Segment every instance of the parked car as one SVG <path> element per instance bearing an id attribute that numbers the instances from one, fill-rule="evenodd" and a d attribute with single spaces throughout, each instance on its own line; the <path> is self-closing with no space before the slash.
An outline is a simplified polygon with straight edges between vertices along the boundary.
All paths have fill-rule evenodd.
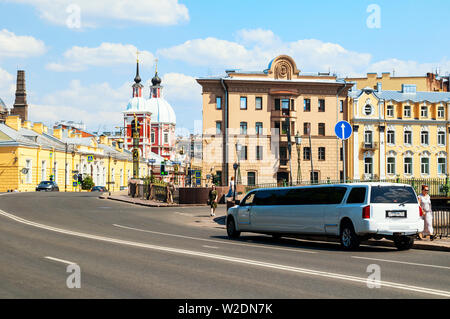
<path id="1" fill-rule="evenodd" d="M 413 245 L 415 236 L 424 229 L 423 213 L 419 205 L 416 193 L 410 185 L 385 183 L 358 183 L 354 184 L 342 184 L 276 188 L 251 190 L 236 206 L 230 208 L 227 213 L 226 222 L 227 233 L 230 238 L 237 238 L 242 231 L 268 234 L 278 237 L 285 235 L 313 235 L 339 238 L 342 247 L 346 250 L 356 249 L 362 241 L 372 238 L 379 239 L 385 238 L 394 241 L 395 246 L 400 250 L 410 249 Z"/>
<path id="2" fill-rule="evenodd" d="M 97 192 L 95 191 L 102 192 L 107 192 L 109 191 L 105 188 L 107 187 L 101 186 L 94 186 L 91 190 L 91 192 Z"/>
<path id="3" fill-rule="evenodd" d="M 37 187 L 36 186 L 36 191 L 59 191 L 59 188 L 55 181 L 41 181 Z"/>

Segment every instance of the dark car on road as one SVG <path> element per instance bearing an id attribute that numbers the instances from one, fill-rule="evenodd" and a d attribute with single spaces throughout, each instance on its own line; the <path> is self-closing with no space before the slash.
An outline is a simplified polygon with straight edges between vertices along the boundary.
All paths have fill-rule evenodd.
<path id="1" fill-rule="evenodd" d="M 55 181 L 41 181 L 41 183 L 36 187 L 36 191 L 59 191 L 59 188 Z"/>
<path id="2" fill-rule="evenodd" d="M 101 186 L 94 186 L 91 190 L 91 192 L 97 192 L 95 191 L 102 192 L 107 192 L 109 191 L 105 188 L 107 187 Z"/>

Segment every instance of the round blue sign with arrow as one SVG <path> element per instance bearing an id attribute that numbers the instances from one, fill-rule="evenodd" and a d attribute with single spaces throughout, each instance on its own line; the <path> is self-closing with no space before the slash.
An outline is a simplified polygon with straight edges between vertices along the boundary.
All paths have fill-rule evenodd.
<path id="1" fill-rule="evenodd" d="M 351 136 L 353 132 L 352 126 L 346 121 L 339 121 L 335 126 L 335 133 L 338 138 L 344 140 L 348 139 Z"/>

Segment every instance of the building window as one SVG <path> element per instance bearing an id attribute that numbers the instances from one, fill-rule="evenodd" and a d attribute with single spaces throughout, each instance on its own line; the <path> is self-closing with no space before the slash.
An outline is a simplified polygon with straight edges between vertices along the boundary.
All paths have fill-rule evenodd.
<path id="1" fill-rule="evenodd" d="M 26 167 L 27 171 L 26 176 L 26 182 L 27 184 L 31 184 L 32 182 L 32 161 L 30 160 L 26 160 Z"/>
<path id="2" fill-rule="evenodd" d="M 309 129 L 310 123 L 308 122 L 304 122 L 304 130 L 303 134 L 305 135 L 309 135 Z"/>
<path id="3" fill-rule="evenodd" d="M 343 100 L 339 100 L 339 112 L 342 113 L 344 112 L 344 102 Z"/>
<path id="4" fill-rule="evenodd" d="M 247 97 L 240 97 L 240 109 L 242 110 L 246 110 L 247 108 Z"/>
<path id="5" fill-rule="evenodd" d="M 412 132 L 410 131 L 405 131 L 404 134 L 404 144 L 411 145 L 412 143 Z"/>
<path id="6" fill-rule="evenodd" d="M 290 100 L 288 99 L 284 99 L 282 100 L 281 101 L 282 115 L 286 115 L 287 116 L 289 115 L 290 105 Z"/>
<path id="7" fill-rule="evenodd" d="M 281 124 L 282 134 L 288 134 L 289 126 L 289 121 L 287 124 L 286 121 L 282 121 Z"/>
<path id="8" fill-rule="evenodd" d="M 309 99 L 304 99 L 304 112 L 310 112 L 311 110 L 311 100 Z"/>
<path id="9" fill-rule="evenodd" d="M 254 172 L 247 172 L 247 184 L 248 186 L 252 186 L 256 185 L 256 173 Z"/>
<path id="10" fill-rule="evenodd" d="M 343 161 L 343 149 L 341 146 L 340 151 L 340 161 Z"/>
<path id="11" fill-rule="evenodd" d="M 373 143 L 372 135 L 372 131 L 365 131 L 364 138 L 364 143 L 366 147 L 372 147 L 372 141 Z"/>
<path id="12" fill-rule="evenodd" d="M 263 146 L 256 146 L 256 160 L 262 160 L 263 158 Z"/>
<path id="13" fill-rule="evenodd" d="M 217 96 L 216 99 L 216 109 L 218 110 L 222 109 L 222 98 L 221 96 Z"/>
<path id="14" fill-rule="evenodd" d="M 58 182 L 58 164 L 55 160 L 54 165 L 54 170 L 53 168 L 54 172 L 53 171 L 54 175 L 53 173 L 54 176 L 53 181 L 55 181 L 57 184 Z"/>
<path id="15" fill-rule="evenodd" d="M 169 142 L 169 137 L 168 132 L 164 132 L 164 144 L 168 144 Z"/>
<path id="16" fill-rule="evenodd" d="M 310 148 L 308 147 L 304 147 L 303 150 L 303 160 L 308 160 L 308 162 L 311 158 L 311 155 Z"/>
<path id="17" fill-rule="evenodd" d="M 323 136 L 325 136 L 325 123 L 319 123 L 318 126 L 318 135 Z"/>
<path id="18" fill-rule="evenodd" d="M 261 122 L 256 122 L 255 126 L 256 134 L 258 135 L 262 135 L 263 133 L 263 123 Z"/>
<path id="19" fill-rule="evenodd" d="M 391 175 L 395 175 L 396 173 L 396 161 L 395 157 L 388 157 L 387 160 L 387 174 Z"/>
<path id="20" fill-rule="evenodd" d="M 240 134 L 243 135 L 247 135 L 247 122 L 240 122 Z"/>
<path id="21" fill-rule="evenodd" d="M 324 99 L 320 99 L 318 100 L 319 104 L 318 111 L 321 112 L 325 112 L 325 101 Z"/>
<path id="22" fill-rule="evenodd" d="M 255 106 L 256 110 L 262 110 L 262 97 L 256 97 L 255 100 Z"/>
<path id="23" fill-rule="evenodd" d="M 387 108 L 387 116 L 389 117 L 393 117 L 394 115 L 394 106 L 392 105 L 388 105 Z"/>
<path id="24" fill-rule="evenodd" d="M 446 158 L 444 157 L 439 157 L 438 160 L 438 174 L 443 175 L 447 174 L 446 173 Z"/>
<path id="25" fill-rule="evenodd" d="M 421 160 L 421 174 L 425 175 L 429 175 L 429 158 L 427 157 L 422 157 Z"/>
<path id="26" fill-rule="evenodd" d="M 404 160 L 404 174 L 409 175 L 413 174 L 412 173 L 412 167 L 413 163 L 412 157 L 405 157 Z"/>
<path id="27" fill-rule="evenodd" d="M 421 144 L 424 145 L 428 145 L 429 143 L 429 135 L 427 131 L 422 131 L 421 134 Z"/>
<path id="28" fill-rule="evenodd" d="M 367 115 L 367 116 L 372 114 L 372 109 L 371 105 L 367 104 L 364 108 L 364 114 Z"/>
<path id="29" fill-rule="evenodd" d="M 411 106 L 409 105 L 405 105 L 404 108 L 404 117 L 411 117 Z"/>
<path id="30" fill-rule="evenodd" d="M 241 146 L 241 150 L 239 156 L 239 160 L 247 160 L 247 146 Z"/>
<path id="31" fill-rule="evenodd" d="M 318 160 L 323 161 L 325 161 L 325 147 L 319 147 L 318 150 Z"/>
<path id="32" fill-rule="evenodd" d="M 421 117 L 428 117 L 428 107 L 424 105 L 425 106 L 421 106 Z"/>
<path id="33" fill-rule="evenodd" d="M 153 130 L 151 133 L 151 144 L 155 144 L 155 133 Z"/>
<path id="34" fill-rule="evenodd" d="M 46 161 L 44 161 L 46 160 L 42 161 L 41 168 L 41 181 L 43 181 L 47 180 L 46 167 Z"/>
<path id="35" fill-rule="evenodd" d="M 445 140 L 446 140 L 445 132 L 441 131 L 439 133 L 438 131 L 438 136 L 437 141 L 438 139 L 438 145 L 441 146 L 445 146 L 446 144 Z"/>
<path id="36" fill-rule="evenodd" d="M 294 111 L 295 111 L 295 101 L 296 100 L 292 99 L 290 101 L 291 110 Z"/>
<path id="37" fill-rule="evenodd" d="M 216 134 L 221 134 L 222 132 L 222 123 L 221 121 L 217 121 L 216 124 Z"/>
<path id="38" fill-rule="evenodd" d="M 438 118 L 444 118 L 445 116 L 445 111 L 444 107 L 440 106 L 439 108 L 438 106 Z"/>
<path id="39" fill-rule="evenodd" d="M 372 157 L 366 157 L 364 160 L 364 171 L 366 175 L 368 175 L 372 176 L 373 172 L 373 161 Z"/>
<path id="40" fill-rule="evenodd" d="M 394 145 L 395 145 L 395 131 L 390 130 L 388 131 L 387 132 L 387 144 Z"/>
<path id="41" fill-rule="evenodd" d="M 280 110 L 280 99 L 275 99 L 275 110 Z"/>

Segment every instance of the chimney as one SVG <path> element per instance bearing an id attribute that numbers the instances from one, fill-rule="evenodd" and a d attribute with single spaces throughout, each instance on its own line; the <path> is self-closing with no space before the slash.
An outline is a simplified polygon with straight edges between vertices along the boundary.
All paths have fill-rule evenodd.
<path id="1" fill-rule="evenodd" d="M 377 92 L 381 92 L 382 90 L 382 83 L 381 82 L 377 82 Z"/>
<path id="2" fill-rule="evenodd" d="M 44 126 L 43 123 L 37 122 L 38 123 L 34 123 L 32 130 L 37 133 L 39 134 L 43 134 L 44 130 Z"/>
<path id="3" fill-rule="evenodd" d="M 15 101 L 12 109 L 11 110 L 11 114 L 14 115 L 19 115 L 22 121 L 27 121 L 28 119 L 28 106 L 26 97 L 25 76 L 25 71 L 23 70 L 18 70 L 17 73 L 16 91 L 15 96 Z"/>
<path id="4" fill-rule="evenodd" d="M 21 124 L 21 120 L 19 116 L 17 115 L 11 115 L 6 118 L 5 124 L 11 128 L 17 131 L 21 129 L 22 125 Z"/>

